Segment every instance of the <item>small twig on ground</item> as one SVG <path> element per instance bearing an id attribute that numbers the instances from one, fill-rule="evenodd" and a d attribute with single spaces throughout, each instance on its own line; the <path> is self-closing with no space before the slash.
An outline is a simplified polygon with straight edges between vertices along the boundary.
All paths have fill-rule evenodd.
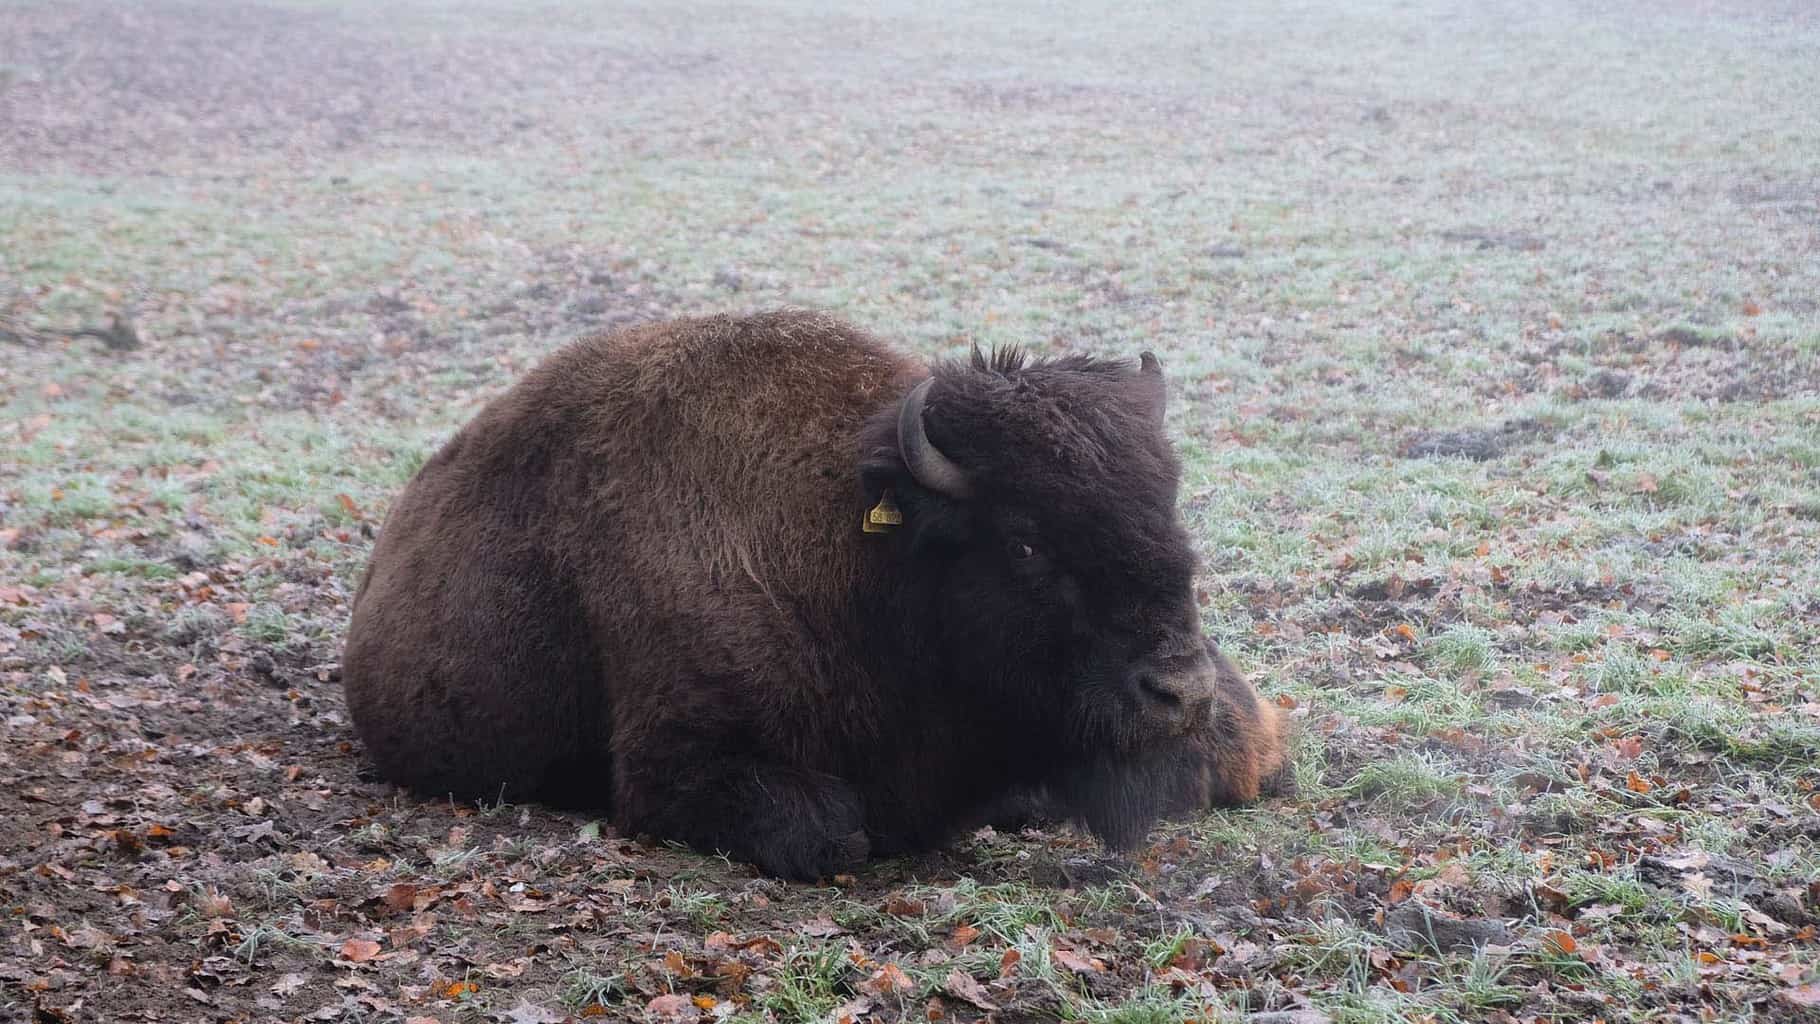
<path id="1" fill-rule="evenodd" d="M 142 342 L 131 320 L 118 313 L 109 313 L 109 325 L 105 328 L 85 327 L 69 333 L 71 338 L 87 336 L 100 339 L 110 351 L 131 351 L 142 347 Z"/>
<path id="2" fill-rule="evenodd" d="M 32 328 L 16 317 L 0 314 L 0 343 L 11 343 L 31 347 L 39 345 L 48 337 L 59 336 L 71 339 L 90 337 L 101 340 L 108 350 L 118 352 L 130 351 L 142 348 L 143 342 L 133 322 L 127 317 L 118 313 L 109 313 L 109 323 L 104 327 L 84 327 L 73 330 L 43 329 Z"/>
<path id="3" fill-rule="evenodd" d="M 33 333 L 22 323 L 11 317 L 0 313 L 0 343 L 10 343 L 29 346 L 35 343 Z"/>

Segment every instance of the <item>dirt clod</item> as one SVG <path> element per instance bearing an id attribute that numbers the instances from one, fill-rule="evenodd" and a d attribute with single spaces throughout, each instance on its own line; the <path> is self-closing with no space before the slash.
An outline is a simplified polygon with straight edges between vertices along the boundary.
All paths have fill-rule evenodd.
<path id="1" fill-rule="evenodd" d="M 1401 950 L 1437 953 L 1452 953 L 1477 949 L 1490 945 L 1509 945 L 1514 937 L 1505 922 L 1491 919 L 1459 918 L 1412 902 L 1400 905 L 1386 916 L 1385 935 L 1392 945 Z"/>

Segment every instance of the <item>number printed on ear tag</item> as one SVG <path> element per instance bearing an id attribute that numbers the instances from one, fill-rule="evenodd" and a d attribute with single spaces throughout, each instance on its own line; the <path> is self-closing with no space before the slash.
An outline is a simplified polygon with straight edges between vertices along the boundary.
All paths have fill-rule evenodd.
<path id="1" fill-rule="evenodd" d="M 862 523 L 862 530 L 867 533 L 882 533 L 903 524 L 903 517 L 900 509 L 896 506 L 892 492 L 888 488 L 882 494 L 878 502 L 867 513 Z"/>

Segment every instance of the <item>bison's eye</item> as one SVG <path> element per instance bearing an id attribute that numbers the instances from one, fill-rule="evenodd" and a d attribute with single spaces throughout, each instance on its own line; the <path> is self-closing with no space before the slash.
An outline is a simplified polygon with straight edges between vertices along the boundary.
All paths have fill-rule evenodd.
<path id="1" fill-rule="evenodd" d="M 1014 560 L 1023 560 L 1035 557 L 1036 549 L 1028 543 L 1017 539 L 1013 539 L 1007 542 L 1007 554 Z"/>

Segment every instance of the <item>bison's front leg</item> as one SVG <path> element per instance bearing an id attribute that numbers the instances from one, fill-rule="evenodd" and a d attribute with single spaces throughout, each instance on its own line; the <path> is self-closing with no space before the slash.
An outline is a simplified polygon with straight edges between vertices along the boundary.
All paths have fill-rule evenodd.
<path id="1" fill-rule="evenodd" d="M 867 857 L 870 845 L 864 827 L 863 803 L 857 791 L 843 780 L 827 774 L 750 760 L 693 747 L 688 758 L 642 757 L 637 764 L 622 762 L 616 817 L 623 829 L 686 842 L 705 853 L 725 853 L 754 864 L 769 874 L 808 882 L 854 867 Z"/>

